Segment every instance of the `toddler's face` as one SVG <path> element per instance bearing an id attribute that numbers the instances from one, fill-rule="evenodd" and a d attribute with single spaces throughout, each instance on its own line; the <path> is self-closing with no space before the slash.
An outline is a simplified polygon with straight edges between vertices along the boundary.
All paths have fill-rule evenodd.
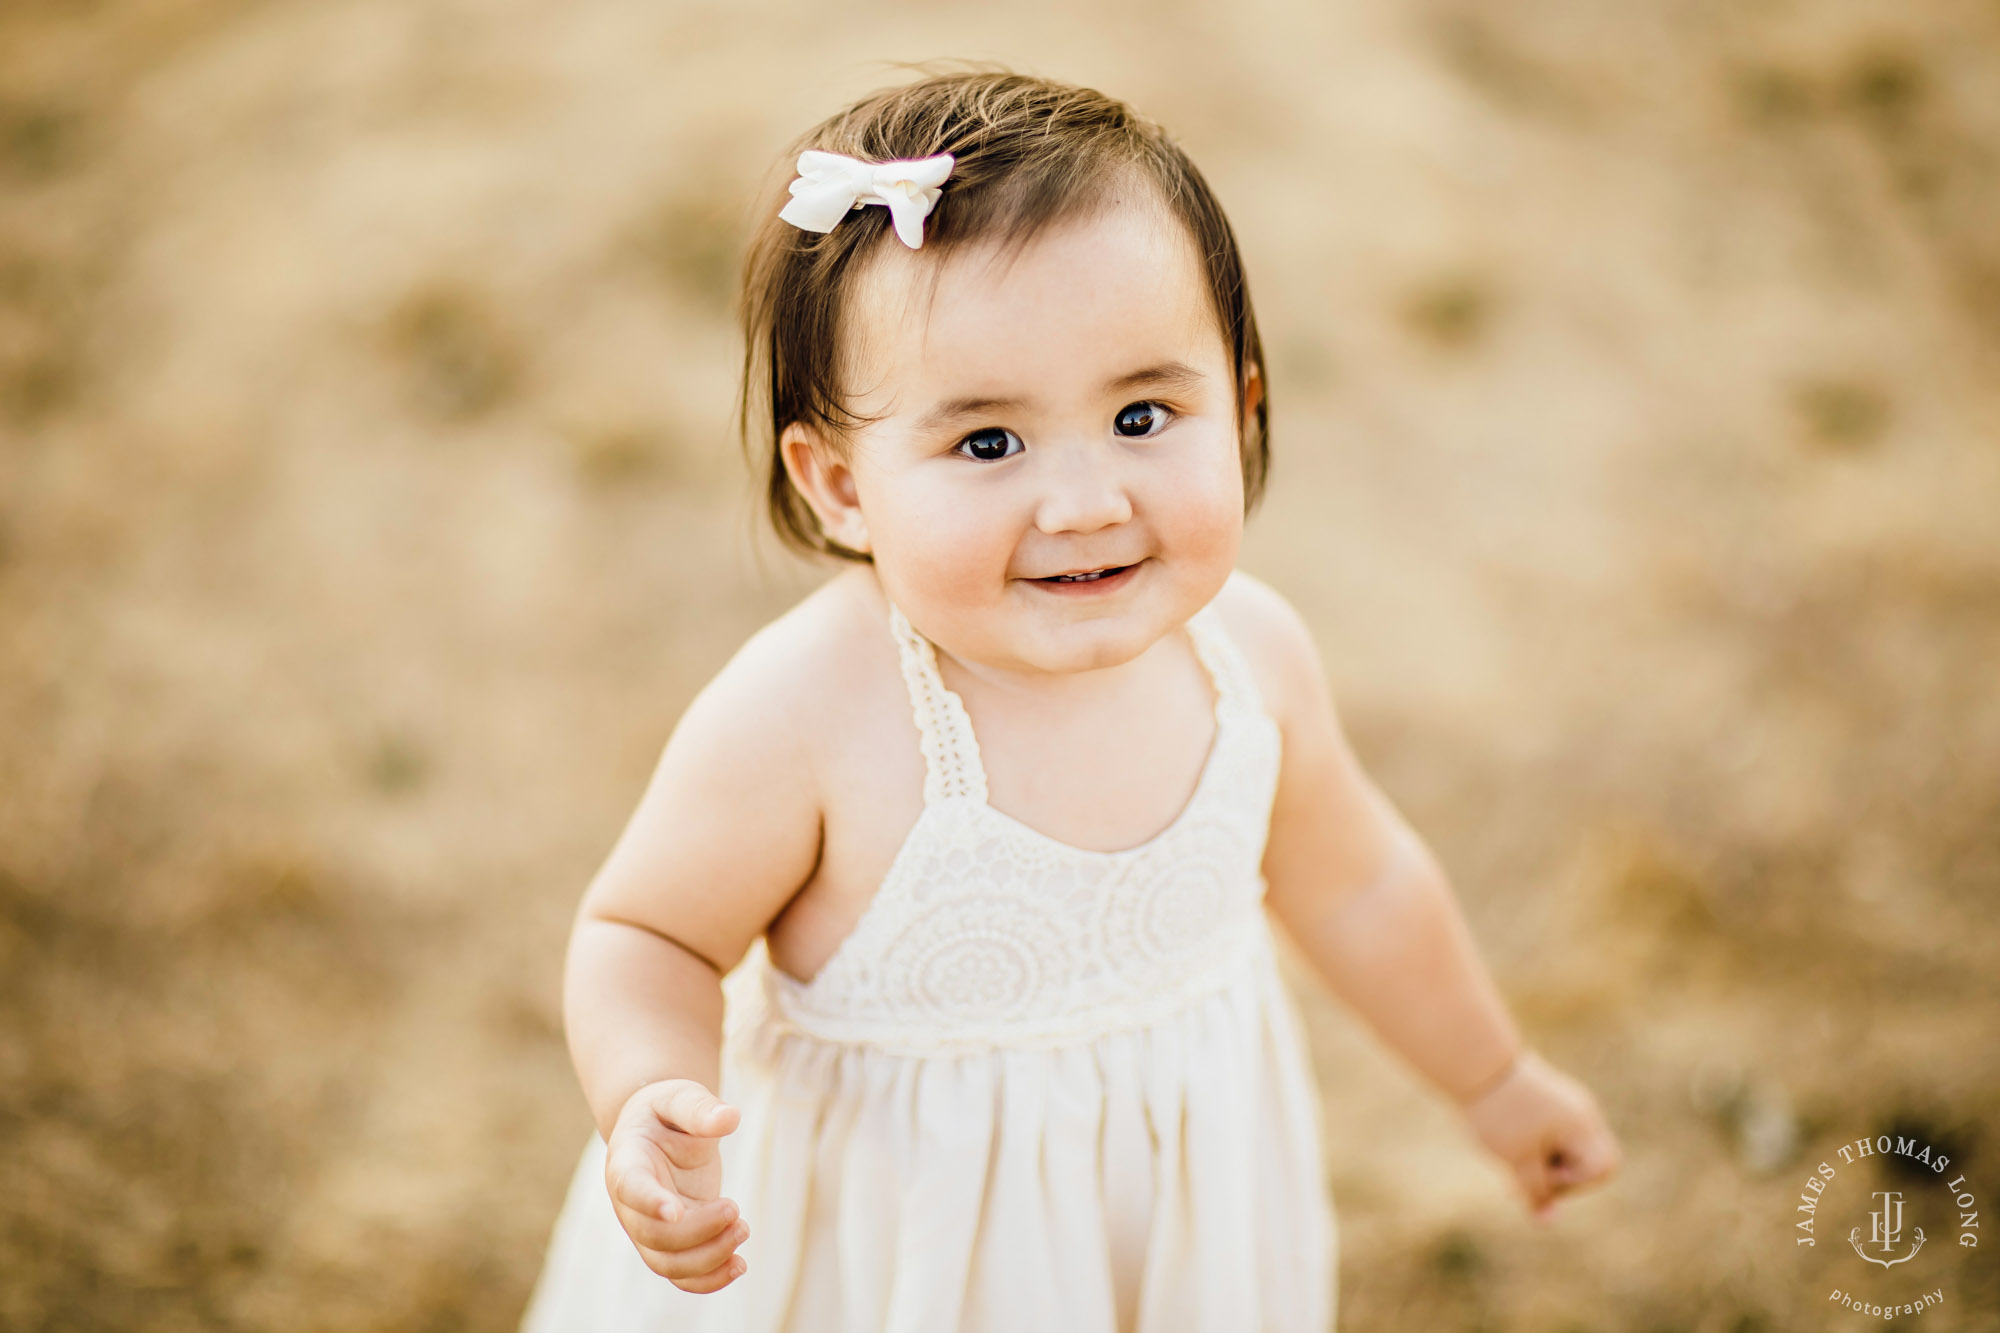
<path id="1" fill-rule="evenodd" d="M 926 312 L 933 258 L 891 245 L 857 279 L 850 306 L 848 403 L 878 420 L 860 429 L 845 459 L 809 447 L 810 434 L 793 427 L 786 454 L 833 538 L 873 555 L 880 582 L 921 631 L 959 658 L 1009 670 L 1061 673 L 1117 665 L 1138 655 L 1215 596 L 1234 567 L 1244 522 L 1238 403 L 1231 362 L 1190 241 L 1177 222 L 1142 199 L 1045 231 L 1008 263 L 995 246 L 969 248 L 947 259 Z"/>

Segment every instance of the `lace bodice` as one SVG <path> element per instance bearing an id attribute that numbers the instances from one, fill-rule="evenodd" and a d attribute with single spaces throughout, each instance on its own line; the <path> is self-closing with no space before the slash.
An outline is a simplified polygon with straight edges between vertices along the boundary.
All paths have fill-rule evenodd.
<path id="1" fill-rule="evenodd" d="M 1112 853 L 1080 849 L 1043 834 L 990 806 L 978 743 L 962 700 L 941 681 L 934 648 L 892 603 L 889 614 L 926 759 L 925 805 L 860 921 L 809 983 L 764 966 L 761 1020 L 831 1040 L 938 1053 L 1011 1045 L 1063 1044 L 1153 1022 L 1229 981 L 1254 954 L 1261 940 L 1262 858 L 1279 764 L 1280 732 L 1262 708 L 1247 667 L 1210 604 L 1187 622 L 1194 647 L 1216 690 L 1214 739 L 1193 795 L 1168 828 L 1138 847 Z"/>
<path id="2" fill-rule="evenodd" d="M 1167 1333 L 1324 1333 L 1334 1327 L 1339 1254 L 1304 1026 L 1279 974 L 1260 870 L 1279 770 L 1280 736 L 1212 606 L 1188 621 L 1190 639 L 1216 690 L 1214 739 L 1192 796 L 1167 828 L 1136 848 L 1104 853 L 1066 845 L 989 806 L 979 746 L 962 702 L 941 682 L 936 651 L 893 605 L 889 613 L 926 760 L 924 805 L 858 924 L 808 983 L 777 969 L 762 939 L 724 979 L 726 1037 L 716 1092 L 741 1109 L 739 1127 L 720 1141 L 723 1186 L 750 1224 L 744 1278 L 701 1296 L 662 1281 L 639 1257 L 605 1188 L 606 1144 L 595 1134 L 581 1157 L 522 1333 L 1005 1333 L 1049 1329 Z"/>

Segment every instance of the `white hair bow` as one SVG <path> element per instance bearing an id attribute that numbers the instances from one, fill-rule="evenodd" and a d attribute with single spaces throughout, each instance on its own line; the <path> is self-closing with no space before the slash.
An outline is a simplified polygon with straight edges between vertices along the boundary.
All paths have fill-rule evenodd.
<path id="1" fill-rule="evenodd" d="M 804 230 L 827 233 L 852 209 L 876 203 L 888 207 L 896 235 L 912 250 L 922 246 L 924 220 L 931 211 L 955 162 L 949 153 L 922 159 L 869 162 L 840 154 L 808 149 L 797 159 L 799 176 L 789 187 L 792 197 L 779 214 L 781 219 Z"/>

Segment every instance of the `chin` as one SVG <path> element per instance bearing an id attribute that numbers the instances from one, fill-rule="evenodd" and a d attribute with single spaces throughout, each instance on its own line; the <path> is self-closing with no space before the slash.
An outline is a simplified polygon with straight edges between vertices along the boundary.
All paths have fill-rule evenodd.
<path id="1" fill-rule="evenodd" d="M 1044 659 L 1036 664 L 1044 669 L 1066 673 L 1115 667 L 1139 657 L 1179 623 L 1156 608 L 1141 608 L 1062 626 L 1047 636 Z"/>

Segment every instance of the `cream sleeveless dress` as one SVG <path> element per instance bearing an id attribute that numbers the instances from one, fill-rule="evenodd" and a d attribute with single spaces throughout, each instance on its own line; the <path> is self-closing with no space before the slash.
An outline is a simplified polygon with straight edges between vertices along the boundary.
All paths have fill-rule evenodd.
<path id="1" fill-rule="evenodd" d="M 1001 1333 L 1330 1333 L 1339 1246 L 1321 1159 L 1320 1112 L 1301 1024 L 1276 968 L 1259 872 L 1279 765 L 1279 734 L 1211 604 L 1187 624 L 1216 690 L 1216 735 L 1193 797 L 1170 826 L 1140 847 L 1109 853 L 1075 849 L 988 806 L 978 746 L 963 702 L 941 682 L 934 649 L 893 605 L 889 612 L 926 757 L 925 806 L 859 923 L 809 983 L 778 970 L 761 939 L 729 977 L 720 1095 L 742 1110 L 738 1129 L 722 1140 L 723 1188 L 749 1223 L 745 1275 L 716 1294 L 687 1294 L 646 1267 L 617 1221 L 603 1184 L 604 1142 L 592 1134 L 558 1219 L 522 1333 Z"/>

